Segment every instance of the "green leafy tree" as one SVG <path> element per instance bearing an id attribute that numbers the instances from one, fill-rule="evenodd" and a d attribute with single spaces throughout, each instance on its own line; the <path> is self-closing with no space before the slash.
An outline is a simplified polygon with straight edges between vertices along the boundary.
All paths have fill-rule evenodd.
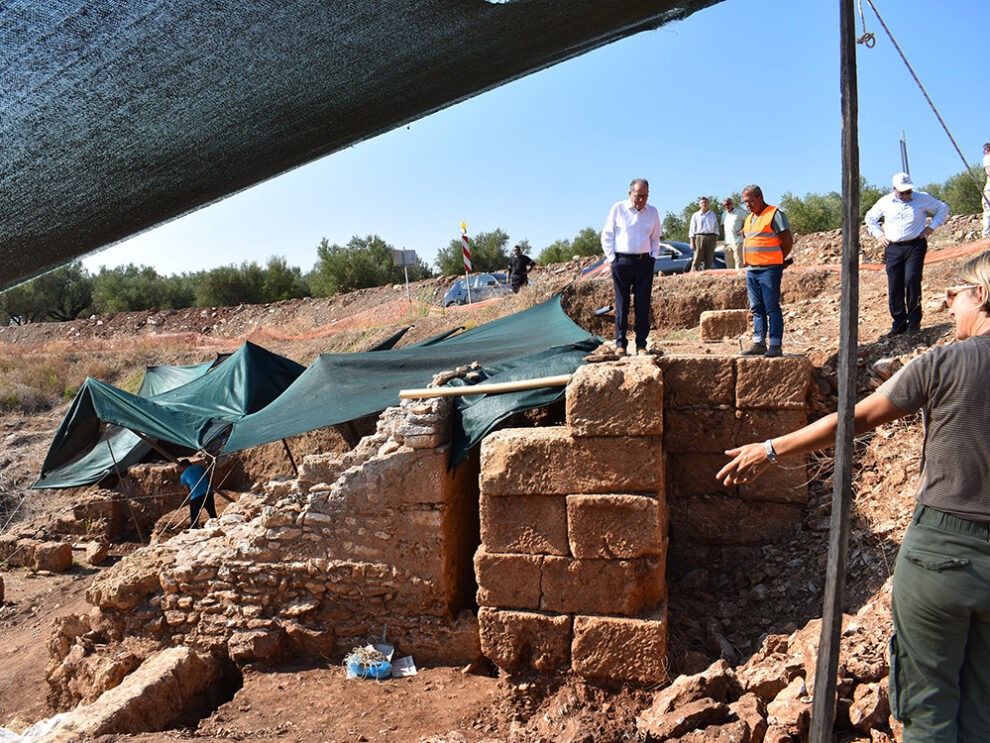
<path id="1" fill-rule="evenodd" d="M 79 262 L 72 262 L 0 295 L 0 313 L 7 322 L 19 323 L 45 321 L 68 321 L 89 313 L 92 301 L 92 278 Z"/>
<path id="2" fill-rule="evenodd" d="M 404 269 L 393 264 L 392 246 L 376 235 L 370 235 L 364 238 L 353 236 L 346 246 L 330 245 L 326 238 L 322 239 L 317 249 L 317 263 L 306 279 L 314 296 L 327 296 L 346 291 L 404 281 Z M 432 276 L 429 267 L 421 259 L 417 259 L 417 265 L 408 267 L 409 280 L 415 281 Z"/>
<path id="3" fill-rule="evenodd" d="M 482 232 L 469 239 L 473 272 L 482 272 L 505 271 L 509 261 L 509 252 L 507 248 L 509 235 L 497 227 L 493 232 Z M 463 243 L 459 238 L 451 241 L 446 247 L 439 250 L 435 263 L 441 275 L 455 275 L 464 273 L 463 255 Z"/>
<path id="4" fill-rule="evenodd" d="M 130 265 L 111 268 L 103 267 L 93 279 L 93 307 L 95 312 L 102 314 L 114 312 L 135 311 L 154 308 L 174 309 L 192 306 L 195 300 L 195 291 L 187 277 L 162 277 L 151 267 Z"/>
<path id="5" fill-rule="evenodd" d="M 956 215 L 961 214 L 968 215 L 982 212 L 982 188 L 977 186 L 970 172 L 962 171 L 947 179 L 943 184 L 932 183 L 922 189 L 950 206 L 950 213 Z M 969 167 L 974 174 L 978 174 L 982 169 L 982 165 L 974 165 Z"/>
<path id="6" fill-rule="evenodd" d="M 265 298 L 265 302 L 273 302 L 309 296 L 309 287 L 301 272 L 299 267 L 289 266 L 284 257 L 273 256 L 269 260 L 264 272 L 262 284 L 262 292 Z"/>
<path id="7" fill-rule="evenodd" d="M 602 252 L 600 240 L 600 233 L 591 227 L 586 227 L 580 231 L 573 240 L 558 240 L 545 248 L 540 254 L 536 261 L 541 265 L 548 265 L 568 261 L 577 256 L 581 257 L 586 256 L 600 255 Z"/>
<path id="8" fill-rule="evenodd" d="M 812 233 L 836 229 L 840 228 L 842 224 L 842 198 L 838 192 L 833 191 L 826 194 L 808 193 L 803 198 L 795 196 L 789 192 L 785 192 L 780 201 L 780 207 L 788 217 L 792 232 L 805 235 Z"/>

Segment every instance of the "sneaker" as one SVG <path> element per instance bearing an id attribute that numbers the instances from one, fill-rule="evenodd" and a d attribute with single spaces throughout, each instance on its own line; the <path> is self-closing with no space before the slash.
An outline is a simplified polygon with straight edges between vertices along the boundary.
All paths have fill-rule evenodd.
<path id="1" fill-rule="evenodd" d="M 741 354 L 745 356 L 752 356 L 763 355 L 767 353 L 767 349 L 766 344 L 754 342 L 750 347 L 742 351 Z"/>
<path id="2" fill-rule="evenodd" d="M 646 348 L 640 348 L 636 350 L 636 355 L 641 356 L 645 356 L 650 355 Z"/>
<path id="3" fill-rule="evenodd" d="M 763 356 L 766 358 L 776 358 L 782 356 L 782 347 L 779 345 L 770 345 L 768 349 Z"/>

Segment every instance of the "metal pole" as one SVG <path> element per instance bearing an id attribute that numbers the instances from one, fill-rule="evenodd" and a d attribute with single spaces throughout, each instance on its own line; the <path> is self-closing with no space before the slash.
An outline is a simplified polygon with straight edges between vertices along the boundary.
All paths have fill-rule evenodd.
<path id="1" fill-rule="evenodd" d="M 906 141 L 906 135 L 903 129 L 902 131 L 902 136 L 900 142 L 901 159 L 903 172 L 910 173 L 908 159 Z"/>
<path id="2" fill-rule="evenodd" d="M 408 272 L 408 264 L 404 264 L 403 264 L 405 280 L 407 296 L 407 301 L 411 301 L 410 289 L 409 285 Z"/>
<path id="3" fill-rule="evenodd" d="M 839 381 L 839 402 L 834 481 L 822 623 L 813 696 L 810 743 L 831 743 L 835 712 L 836 676 L 840 651 L 842 608 L 848 541 L 854 435 L 854 410 L 856 399 L 856 362 L 858 313 L 859 195 L 858 113 L 855 40 L 855 0 L 840 0 L 841 98 L 843 126 L 842 131 L 842 178 L 843 200 L 842 282 L 840 320 Z"/>

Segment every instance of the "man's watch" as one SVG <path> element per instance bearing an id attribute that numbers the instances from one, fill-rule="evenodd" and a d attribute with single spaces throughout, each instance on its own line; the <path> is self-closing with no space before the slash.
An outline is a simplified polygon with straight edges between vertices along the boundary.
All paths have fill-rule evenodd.
<path id="1" fill-rule="evenodd" d="M 773 447 L 772 443 L 772 439 L 767 439 L 765 443 L 766 455 L 767 461 L 770 463 L 775 463 L 778 457 Z"/>

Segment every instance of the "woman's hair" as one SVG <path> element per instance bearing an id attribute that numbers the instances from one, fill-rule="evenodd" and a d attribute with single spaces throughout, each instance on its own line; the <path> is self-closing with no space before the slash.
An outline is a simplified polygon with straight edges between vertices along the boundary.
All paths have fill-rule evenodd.
<path id="1" fill-rule="evenodd" d="M 990 250 L 986 250 L 963 264 L 959 270 L 958 276 L 961 283 L 977 285 L 983 288 L 984 301 L 981 308 L 985 312 L 990 313 Z"/>

